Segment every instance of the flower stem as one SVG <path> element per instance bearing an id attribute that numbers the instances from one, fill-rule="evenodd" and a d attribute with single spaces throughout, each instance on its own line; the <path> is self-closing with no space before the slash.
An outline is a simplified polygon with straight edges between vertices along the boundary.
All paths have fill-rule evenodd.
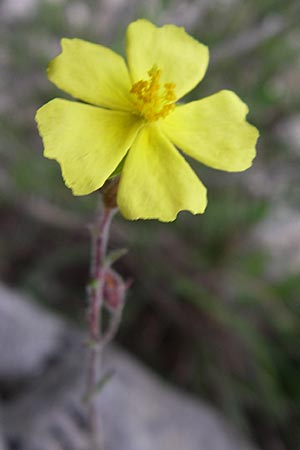
<path id="1" fill-rule="evenodd" d="M 100 374 L 101 356 L 103 346 L 102 339 L 103 335 L 102 328 L 102 309 L 104 298 L 103 294 L 104 290 L 105 276 L 105 260 L 109 237 L 110 227 L 112 219 L 117 210 L 115 207 L 101 206 L 95 225 L 92 229 L 92 245 L 91 254 L 90 283 L 88 289 L 88 293 L 89 309 L 88 314 L 89 336 L 90 346 L 88 358 L 88 368 L 86 388 L 86 398 L 88 410 L 88 424 L 91 440 L 92 450 L 101 450 L 99 424 L 95 400 L 95 396 L 89 394 L 94 391 L 99 381 Z"/>

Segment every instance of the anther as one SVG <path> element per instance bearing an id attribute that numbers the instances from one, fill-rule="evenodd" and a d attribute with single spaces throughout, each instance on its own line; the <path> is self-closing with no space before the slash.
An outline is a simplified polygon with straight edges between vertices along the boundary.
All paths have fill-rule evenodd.
<path id="1" fill-rule="evenodd" d="M 148 121 L 155 121 L 168 115 L 175 107 L 174 103 L 176 99 L 175 91 L 176 83 L 164 83 L 163 88 L 160 83 L 161 71 L 155 64 L 148 72 L 149 78 L 148 80 L 140 80 L 133 84 L 130 92 L 137 97 L 135 105 L 140 114 Z"/>

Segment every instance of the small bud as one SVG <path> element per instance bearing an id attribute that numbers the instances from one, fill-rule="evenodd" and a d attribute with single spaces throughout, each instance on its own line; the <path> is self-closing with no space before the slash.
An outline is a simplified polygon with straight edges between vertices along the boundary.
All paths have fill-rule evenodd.
<path id="1" fill-rule="evenodd" d="M 103 290 L 104 297 L 104 301 L 107 308 L 112 311 L 117 309 L 122 308 L 125 300 L 126 291 L 127 287 L 124 281 L 121 276 L 111 269 L 109 269 L 105 272 L 104 281 L 104 292 Z"/>

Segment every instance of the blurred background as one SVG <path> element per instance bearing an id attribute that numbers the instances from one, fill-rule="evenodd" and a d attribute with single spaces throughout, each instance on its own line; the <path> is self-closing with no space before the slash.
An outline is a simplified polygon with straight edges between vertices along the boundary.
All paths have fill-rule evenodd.
<path id="1" fill-rule="evenodd" d="M 241 174 L 230 174 L 211 170 L 197 163 L 194 168 L 208 188 L 209 202 L 206 214 L 198 217 L 182 212 L 175 223 L 165 224 L 153 221 L 126 222 L 119 214 L 113 226 L 111 247 L 127 247 L 131 250 L 117 265 L 119 273 L 133 281 L 117 341 L 169 382 L 216 406 L 262 450 L 283 450 L 300 448 L 300 184 L 300 6 L 298 0 L 181 0 L 1 0 L 0 8 L 0 279 L 8 285 L 33 295 L 46 307 L 85 327 L 85 285 L 88 275 L 90 242 L 87 224 L 92 221 L 98 195 L 75 198 L 63 183 L 58 165 L 42 157 L 42 145 L 33 119 L 36 109 L 51 98 L 65 96 L 46 79 L 45 70 L 49 60 L 59 52 L 61 37 L 78 37 L 107 45 L 124 55 L 124 35 L 127 23 L 142 16 L 159 25 L 169 22 L 184 26 L 188 32 L 210 47 L 211 59 L 205 80 L 189 95 L 189 99 L 204 97 L 223 88 L 234 90 L 250 107 L 249 119 L 260 131 L 258 155 L 251 169 Z"/>

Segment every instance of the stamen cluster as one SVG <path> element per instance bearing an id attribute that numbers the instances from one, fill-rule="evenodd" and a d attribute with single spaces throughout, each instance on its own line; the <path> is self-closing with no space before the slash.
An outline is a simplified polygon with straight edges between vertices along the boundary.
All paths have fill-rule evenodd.
<path id="1" fill-rule="evenodd" d="M 163 88 L 160 83 L 161 71 L 157 66 L 153 66 L 148 72 L 149 78 L 148 80 L 140 80 L 132 85 L 130 93 L 134 94 L 137 98 L 135 105 L 140 114 L 148 121 L 152 122 L 165 117 L 172 111 L 174 110 L 176 97 L 175 92 L 175 83 L 164 83 Z"/>

